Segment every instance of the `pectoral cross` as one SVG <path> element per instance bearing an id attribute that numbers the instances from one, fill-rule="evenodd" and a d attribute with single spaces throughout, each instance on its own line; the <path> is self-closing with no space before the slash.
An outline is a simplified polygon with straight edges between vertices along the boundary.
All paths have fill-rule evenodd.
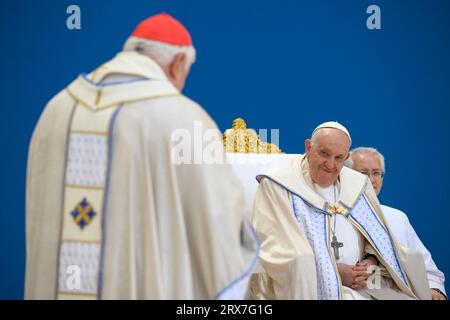
<path id="1" fill-rule="evenodd" d="M 340 259 L 339 254 L 339 248 L 343 247 L 344 246 L 342 242 L 338 242 L 337 238 L 334 234 L 332 237 L 331 247 L 332 246 L 334 251 L 335 259 L 338 260 Z"/>

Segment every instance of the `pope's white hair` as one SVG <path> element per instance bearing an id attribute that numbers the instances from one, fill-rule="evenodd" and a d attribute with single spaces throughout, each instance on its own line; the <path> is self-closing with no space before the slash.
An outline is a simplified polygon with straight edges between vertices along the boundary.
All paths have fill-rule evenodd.
<path id="1" fill-rule="evenodd" d="M 135 51 L 148 56 L 153 59 L 159 64 L 164 67 L 168 66 L 173 60 L 177 54 L 182 53 L 186 53 L 186 70 L 189 70 L 191 66 L 195 61 L 196 57 L 196 49 L 192 46 L 180 46 L 168 44 L 158 41 L 149 40 L 136 37 L 129 37 L 126 42 L 123 48 L 123 51 Z"/>
<path id="2" fill-rule="evenodd" d="M 348 167 L 353 168 L 353 162 L 352 158 L 354 155 L 363 154 L 371 154 L 377 156 L 381 164 L 382 170 L 384 173 L 385 171 L 385 159 L 383 155 L 376 148 L 370 147 L 358 147 L 350 151 L 350 156 L 346 161 L 344 164 Z"/>

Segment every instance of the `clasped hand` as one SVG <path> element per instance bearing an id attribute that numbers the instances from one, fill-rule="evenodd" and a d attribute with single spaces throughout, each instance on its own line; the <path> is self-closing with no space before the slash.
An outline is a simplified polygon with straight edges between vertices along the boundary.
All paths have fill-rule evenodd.
<path id="1" fill-rule="evenodd" d="M 369 271 L 369 267 L 378 263 L 371 259 L 366 259 L 360 262 L 359 262 L 354 265 L 341 264 L 337 264 L 342 283 L 344 286 L 349 287 L 355 290 L 359 290 L 363 289 L 367 287 L 367 282 L 368 278 L 372 275 L 374 271 Z"/>

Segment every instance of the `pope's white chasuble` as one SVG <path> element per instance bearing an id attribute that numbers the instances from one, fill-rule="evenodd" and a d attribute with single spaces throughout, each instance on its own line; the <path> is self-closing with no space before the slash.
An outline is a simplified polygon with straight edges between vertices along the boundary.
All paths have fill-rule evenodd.
<path id="1" fill-rule="evenodd" d="M 299 225 L 306 233 L 309 242 L 313 249 L 316 258 L 318 294 L 318 299 L 342 299 L 343 291 L 331 245 L 331 232 L 330 223 L 332 215 L 329 203 L 326 208 L 321 209 L 311 206 L 300 197 L 292 194 L 294 206 L 294 212 Z M 390 236 L 364 196 L 361 195 L 352 211 L 347 213 L 344 218 L 351 222 L 354 227 L 359 229 L 373 245 L 380 256 L 384 257 L 385 261 L 394 271 L 403 282 L 405 286 L 409 286 L 407 282 L 392 246 Z"/>

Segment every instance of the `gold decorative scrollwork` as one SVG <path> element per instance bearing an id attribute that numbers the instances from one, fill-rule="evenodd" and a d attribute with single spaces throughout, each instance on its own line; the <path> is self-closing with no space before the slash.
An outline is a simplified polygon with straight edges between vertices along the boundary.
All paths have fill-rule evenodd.
<path id="1" fill-rule="evenodd" d="M 227 129 L 223 134 L 223 144 L 226 152 L 233 153 L 248 153 L 271 154 L 277 154 L 284 153 L 276 145 L 268 142 L 261 141 L 255 130 L 246 128 L 248 127 L 245 122 L 242 118 L 238 118 L 233 121 L 231 129 Z"/>

